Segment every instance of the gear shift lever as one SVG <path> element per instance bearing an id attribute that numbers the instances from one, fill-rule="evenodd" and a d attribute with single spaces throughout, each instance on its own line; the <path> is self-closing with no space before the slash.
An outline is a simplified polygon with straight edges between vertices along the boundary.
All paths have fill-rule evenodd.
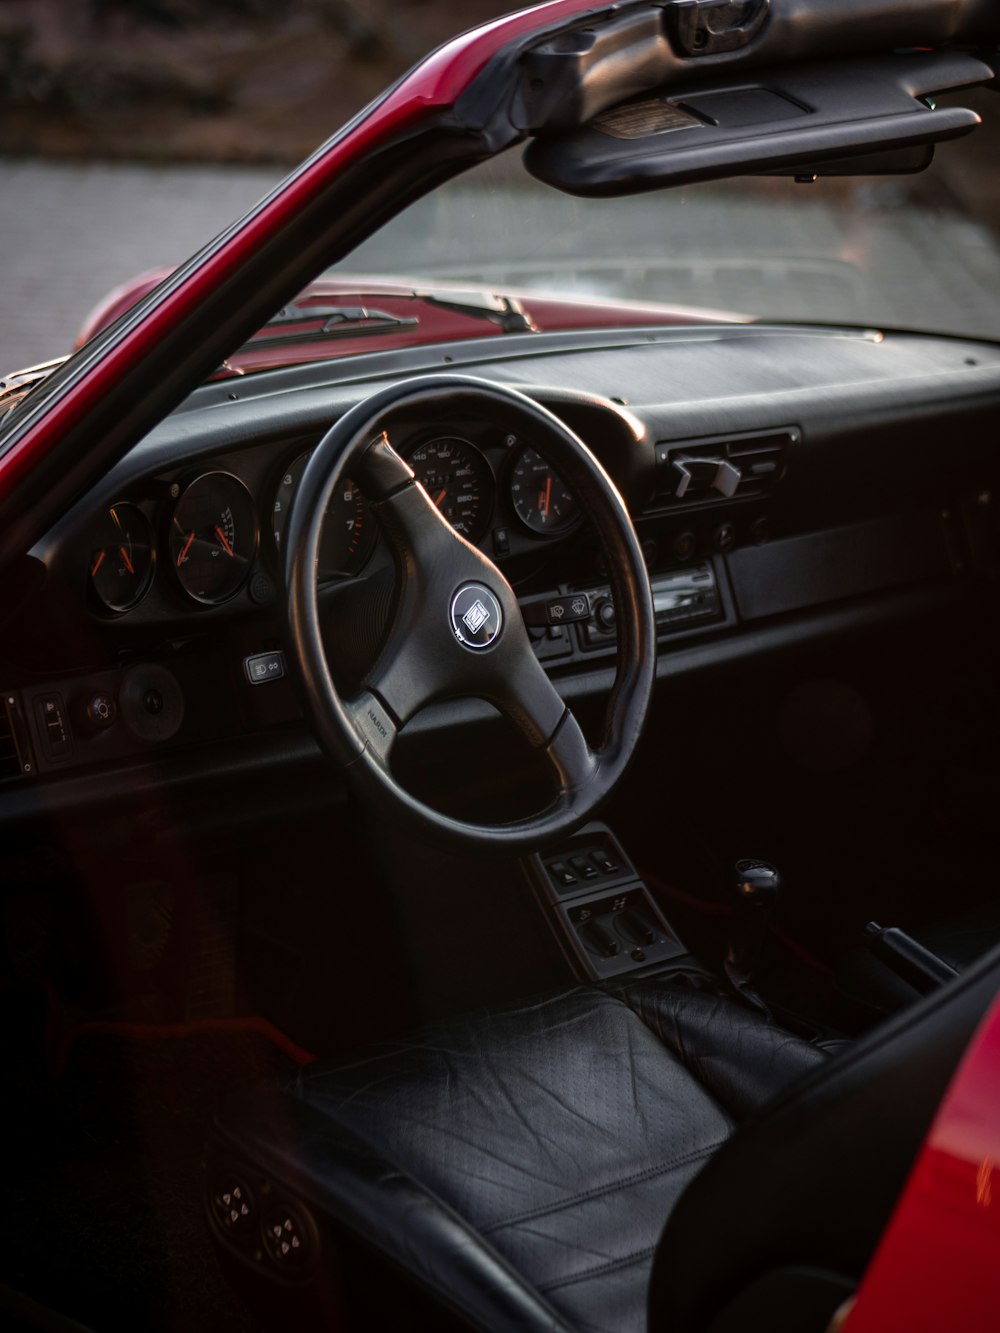
<path id="1" fill-rule="evenodd" d="M 724 971 L 734 989 L 757 1007 L 767 1009 L 752 988 L 760 967 L 766 930 L 777 906 L 781 889 L 780 873 L 768 863 L 754 859 L 743 859 L 736 863 L 736 901 Z"/>

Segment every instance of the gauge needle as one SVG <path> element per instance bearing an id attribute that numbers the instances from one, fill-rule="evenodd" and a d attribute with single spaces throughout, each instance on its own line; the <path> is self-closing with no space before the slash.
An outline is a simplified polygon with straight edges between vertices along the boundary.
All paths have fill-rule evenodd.
<path id="1" fill-rule="evenodd" d="M 132 563 L 127 552 L 126 548 L 123 544 L 119 549 L 122 559 L 129 573 L 134 575 L 135 571 Z"/>
<path id="2" fill-rule="evenodd" d="M 551 495 L 552 478 L 550 473 L 546 480 L 546 486 L 544 492 L 540 492 L 539 497 L 539 509 L 543 518 L 548 518 Z"/>
<path id="3" fill-rule="evenodd" d="M 95 577 L 105 559 L 106 553 L 103 549 L 98 554 L 96 559 L 90 571 L 91 577 Z"/>
<path id="4" fill-rule="evenodd" d="M 189 534 L 176 562 L 178 567 L 182 564 L 194 540 L 195 534 L 193 529 Z"/>
<path id="5" fill-rule="evenodd" d="M 223 548 L 231 558 L 234 556 L 233 550 L 223 531 L 220 526 L 216 526 L 215 531 Z"/>
<path id="6" fill-rule="evenodd" d="M 439 508 L 446 497 L 448 491 L 444 488 L 442 488 L 434 500 L 435 507 Z"/>

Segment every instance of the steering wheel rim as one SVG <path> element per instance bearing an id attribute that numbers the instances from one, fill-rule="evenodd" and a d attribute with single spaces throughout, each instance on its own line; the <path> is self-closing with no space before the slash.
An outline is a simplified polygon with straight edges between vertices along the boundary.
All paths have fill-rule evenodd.
<path id="1" fill-rule="evenodd" d="M 299 678 L 305 710 L 322 748 L 381 814 L 450 849 L 497 855 L 521 855 L 571 833 L 589 818 L 620 782 L 643 729 L 655 675 L 655 621 L 647 569 L 623 499 L 596 457 L 560 419 L 517 390 L 465 375 L 427 375 L 390 386 L 350 410 L 321 439 L 304 471 L 287 521 L 282 566 L 286 596 L 286 638 Z M 514 593 L 498 568 L 447 523 L 391 444 L 389 433 L 400 411 L 454 409 L 466 405 L 475 416 L 493 411 L 520 425 L 570 487 L 600 539 L 618 614 L 618 661 L 600 745 L 593 751 L 531 648 Z M 389 765 L 395 738 L 415 712 L 432 702 L 453 697 L 485 697 L 511 719 L 533 747 L 545 752 L 557 780 L 555 798 L 543 811 L 510 823 L 483 824 L 457 819 L 425 804 L 397 782 Z M 402 581 L 389 634 L 358 695 L 345 701 L 333 681 L 324 646 L 316 572 L 325 511 L 338 485 L 347 475 L 360 488 L 392 544 Z M 462 624 L 459 615 L 472 589 L 479 611 Z M 487 611 L 477 644 L 469 627 Z"/>

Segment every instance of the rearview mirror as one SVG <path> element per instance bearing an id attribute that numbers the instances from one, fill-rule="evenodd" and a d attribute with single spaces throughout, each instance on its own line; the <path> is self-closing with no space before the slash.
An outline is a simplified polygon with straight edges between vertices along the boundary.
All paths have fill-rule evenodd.
<path id="1" fill-rule="evenodd" d="M 909 52 L 881 57 L 789 66 L 669 88 L 603 111 L 581 129 L 538 135 L 525 150 L 525 166 L 537 179 L 569 193 L 587 196 L 614 196 L 736 175 L 775 174 L 812 177 L 817 174 L 862 174 L 921 170 L 930 163 L 934 143 L 966 134 L 981 123 L 976 112 L 962 107 L 937 108 L 933 95 L 991 81 L 994 71 L 975 57 L 959 52 Z"/>

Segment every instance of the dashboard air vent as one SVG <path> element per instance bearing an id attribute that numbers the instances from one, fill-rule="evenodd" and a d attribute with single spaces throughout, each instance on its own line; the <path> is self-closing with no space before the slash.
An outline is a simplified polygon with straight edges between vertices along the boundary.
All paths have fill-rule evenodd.
<path id="1" fill-rule="evenodd" d="M 654 508 L 663 509 L 761 497 L 774 488 L 785 476 L 789 449 L 801 439 L 796 428 L 784 428 L 770 432 L 679 441 L 658 442 L 655 447 L 656 473 L 653 496 Z"/>
<path id="2" fill-rule="evenodd" d="M 2 691 L 0 695 L 0 781 L 16 777 L 31 772 L 32 768 L 27 752 L 19 743 L 19 719 L 16 695 L 9 691 Z"/>

